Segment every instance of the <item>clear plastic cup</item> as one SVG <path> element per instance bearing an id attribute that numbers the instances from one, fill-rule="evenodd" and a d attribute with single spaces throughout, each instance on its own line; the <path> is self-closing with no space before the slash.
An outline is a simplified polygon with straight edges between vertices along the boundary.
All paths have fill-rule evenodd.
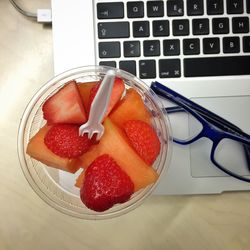
<path id="1" fill-rule="evenodd" d="M 131 74 L 119 69 L 115 69 L 117 77 L 121 78 L 125 81 L 126 88 L 135 88 L 142 97 L 146 105 L 152 114 L 152 124 L 158 134 L 161 144 L 161 149 L 158 157 L 153 166 L 159 175 L 158 181 L 136 192 L 131 196 L 130 200 L 124 203 L 115 205 L 111 208 L 103 212 L 96 212 L 87 208 L 80 199 L 79 189 L 75 188 L 72 182 L 77 177 L 72 174 L 53 168 L 49 167 L 26 154 L 26 149 L 29 141 L 39 130 L 46 122 L 43 118 L 42 106 L 45 101 L 71 80 L 81 83 L 97 81 L 101 80 L 110 68 L 105 66 L 86 66 L 67 71 L 53 78 L 40 88 L 40 89 L 33 97 L 27 106 L 22 117 L 19 128 L 18 137 L 18 153 L 21 166 L 24 174 L 27 180 L 33 189 L 43 200 L 56 209 L 66 214 L 83 219 L 104 219 L 119 216 L 139 206 L 153 191 L 161 179 L 162 172 L 168 168 L 171 158 L 172 147 L 171 128 L 169 120 L 159 99 L 155 93 L 142 81 Z"/>

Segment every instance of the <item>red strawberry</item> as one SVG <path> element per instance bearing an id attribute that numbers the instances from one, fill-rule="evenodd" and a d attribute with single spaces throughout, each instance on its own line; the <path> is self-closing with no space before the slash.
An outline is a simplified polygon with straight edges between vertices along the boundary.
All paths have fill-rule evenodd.
<path id="1" fill-rule="evenodd" d="M 44 141 L 45 145 L 55 154 L 61 157 L 70 158 L 75 158 L 81 155 L 87 151 L 90 147 L 92 144 L 91 142 L 86 135 L 82 136 L 79 136 L 79 128 L 77 125 L 69 124 L 58 124 L 51 127 L 45 136 Z"/>
<path id="2" fill-rule="evenodd" d="M 160 142 L 158 137 L 154 129 L 148 124 L 142 121 L 138 120 L 131 120 L 126 122 L 123 126 L 131 144 L 136 151 L 145 162 L 149 165 L 153 164 L 153 163 L 157 157 L 160 151 Z"/>
<path id="3" fill-rule="evenodd" d="M 123 93 L 125 89 L 125 86 L 123 80 L 119 78 L 115 78 L 115 82 L 114 83 L 113 88 L 110 99 L 109 106 L 106 113 L 106 116 L 108 116 L 108 115 L 111 111 L 117 102 L 120 100 Z M 99 88 L 100 84 L 101 83 L 99 83 L 92 87 L 92 88 L 90 91 L 89 100 L 89 104 L 87 109 L 89 113 L 89 111 L 91 106 L 92 101 L 93 101 L 96 94 Z"/>
<path id="4" fill-rule="evenodd" d="M 83 203 L 89 208 L 95 211 L 101 212 L 106 210 L 110 208 L 115 204 L 119 203 L 123 203 L 129 200 L 134 190 L 134 185 L 130 178 L 109 155 L 103 154 L 95 159 L 92 163 L 87 169 L 85 173 L 84 183 L 80 191 L 80 196 Z"/>
<path id="5" fill-rule="evenodd" d="M 83 104 L 82 103 L 80 95 L 77 87 L 76 82 L 72 81 L 66 85 L 56 93 L 47 100 L 44 104 L 42 108 L 44 117 L 47 120 L 48 124 L 61 123 L 69 123 L 82 124 L 87 120 Z"/>

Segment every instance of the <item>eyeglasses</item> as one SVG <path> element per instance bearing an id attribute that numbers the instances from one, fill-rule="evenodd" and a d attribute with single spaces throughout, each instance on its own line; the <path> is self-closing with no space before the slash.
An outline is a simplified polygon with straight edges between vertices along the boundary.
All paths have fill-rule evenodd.
<path id="1" fill-rule="evenodd" d="M 245 182 L 250 182 L 250 135 L 244 132 L 238 127 L 216 114 L 208 110 L 194 102 L 158 82 L 152 82 L 151 89 L 158 95 L 178 105 L 171 107 L 165 109 L 170 114 L 184 112 L 188 113 L 192 118 L 192 132 L 188 138 L 173 138 L 173 141 L 182 145 L 187 145 L 195 142 L 205 137 L 212 141 L 212 145 L 210 153 L 210 160 L 214 165 L 226 174 Z"/>

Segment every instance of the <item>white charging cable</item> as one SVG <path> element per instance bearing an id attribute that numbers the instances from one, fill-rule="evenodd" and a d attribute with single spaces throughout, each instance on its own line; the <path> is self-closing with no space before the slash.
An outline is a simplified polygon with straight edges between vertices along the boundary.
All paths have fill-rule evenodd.
<path id="1" fill-rule="evenodd" d="M 33 13 L 22 9 L 15 1 L 16 0 L 9 0 L 10 2 L 18 12 L 25 16 L 29 18 L 31 18 L 37 21 L 37 22 L 44 23 L 51 23 L 52 21 L 52 14 L 51 9 L 37 9 L 37 13 Z"/>

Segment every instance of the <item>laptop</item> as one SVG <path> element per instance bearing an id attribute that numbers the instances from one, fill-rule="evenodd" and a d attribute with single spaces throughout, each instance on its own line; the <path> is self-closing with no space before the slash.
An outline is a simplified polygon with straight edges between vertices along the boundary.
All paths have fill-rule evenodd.
<path id="1" fill-rule="evenodd" d="M 151 1 L 119 0 L 115 1 L 105 0 L 52 0 L 54 73 L 58 74 L 71 68 L 88 65 L 107 65 L 123 69 L 135 75 L 145 81 L 148 85 L 155 80 L 160 82 L 227 119 L 238 126 L 247 133 L 250 133 L 250 26 L 250 0 L 177 0 Z M 188 146 L 173 145 L 173 154 L 170 167 L 165 172 L 155 193 L 160 195 L 179 194 L 210 194 L 228 191 L 250 190 L 250 184 L 238 180 L 228 176 L 213 166 L 209 159 L 210 141 L 201 141 Z M 187 123 L 181 125 L 181 133 L 188 134 L 191 128 L 187 118 Z M 174 120 L 170 122 L 173 127 L 180 127 L 179 122 Z"/>

